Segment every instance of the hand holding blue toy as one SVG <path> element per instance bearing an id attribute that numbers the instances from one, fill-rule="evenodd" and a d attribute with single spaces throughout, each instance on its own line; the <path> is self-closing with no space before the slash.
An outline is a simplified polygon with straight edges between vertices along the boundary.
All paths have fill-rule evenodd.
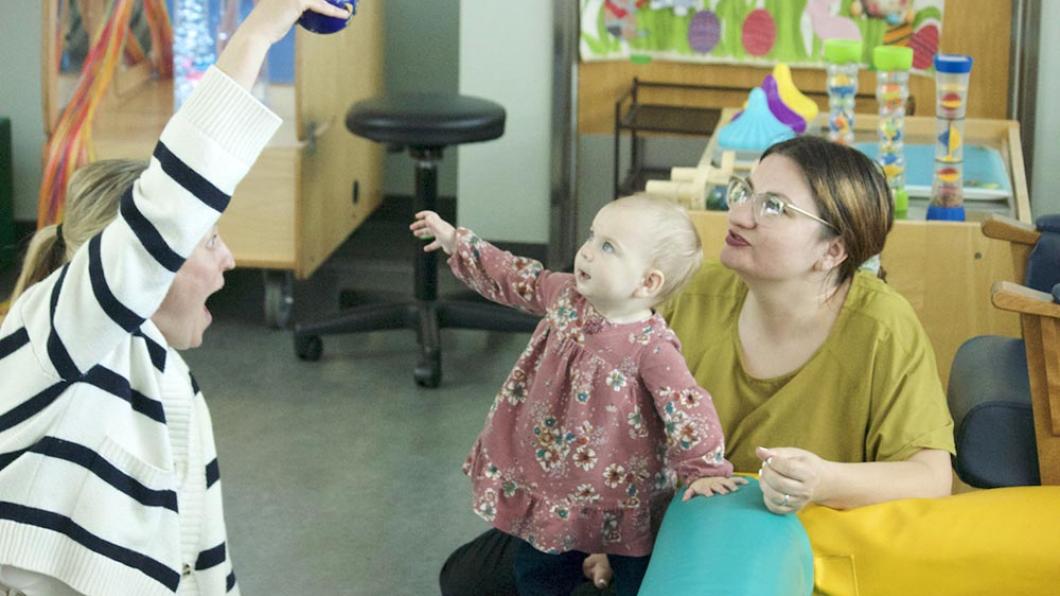
<path id="1" fill-rule="evenodd" d="M 304 12 L 297 22 L 304 28 L 312 32 L 320 34 L 329 34 L 337 32 L 345 28 L 349 21 L 356 12 L 357 0 L 327 0 L 327 2 L 337 7 L 346 9 L 349 14 L 345 19 L 327 16 L 311 11 Z"/>

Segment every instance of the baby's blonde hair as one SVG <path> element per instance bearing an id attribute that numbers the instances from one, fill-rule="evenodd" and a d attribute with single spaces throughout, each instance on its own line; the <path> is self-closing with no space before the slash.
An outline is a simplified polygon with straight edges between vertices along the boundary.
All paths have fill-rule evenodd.
<path id="1" fill-rule="evenodd" d="M 671 200 L 654 196 L 644 193 L 619 198 L 608 206 L 637 209 L 644 215 L 642 222 L 650 238 L 655 240 L 649 250 L 651 267 L 660 271 L 665 278 L 657 298 L 659 304 L 684 287 L 700 267 L 703 255 L 703 248 L 698 234 L 685 208 Z"/>

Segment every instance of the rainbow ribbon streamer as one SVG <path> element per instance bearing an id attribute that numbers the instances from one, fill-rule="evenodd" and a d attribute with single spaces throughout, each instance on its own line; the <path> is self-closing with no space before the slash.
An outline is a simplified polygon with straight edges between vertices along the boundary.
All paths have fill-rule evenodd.
<path id="1" fill-rule="evenodd" d="M 144 50 L 129 30 L 134 0 L 111 0 L 105 20 L 93 34 L 90 49 L 84 61 L 81 74 L 71 99 L 64 108 L 45 149 L 45 163 L 38 203 L 37 228 L 60 222 L 64 208 L 67 183 L 75 170 L 95 158 L 92 136 L 92 125 L 96 111 L 107 92 L 123 56 L 127 61 L 135 62 L 146 58 Z M 172 32 L 164 0 L 142 0 L 152 38 L 153 62 L 162 77 L 172 76 Z"/>

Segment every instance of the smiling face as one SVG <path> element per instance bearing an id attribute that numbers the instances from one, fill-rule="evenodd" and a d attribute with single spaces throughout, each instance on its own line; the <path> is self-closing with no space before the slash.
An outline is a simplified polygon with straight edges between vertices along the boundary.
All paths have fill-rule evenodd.
<path id="1" fill-rule="evenodd" d="M 763 218 L 752 212 L 752 201 L 732 207 L 728 215 L 729 229 L 720 257 L 723 264 L 747 278 L 775 280 L 793 279 L 807 275 L 813 270 L 814 266 L 828 250 L 831 241 L 819 222 L 789 210 L 776 217 Z M 763 158 L 749 179 L 754 193 L 773 193 L 783 200 L 816 216 L 820 216 L 810 188 L 798 166 L 792 159 L 777 153 Z"/>
<path id="2" fill-rule="evenodd" d="M 160 307 L 151 318 L 171 346 L 179 350 L 201 346 L 204 331 L 211 323 L 212 317 L 205 304 L 208 297 L 224 286 L 224 272 L 235 267 L 234 258 L 214 227 L 203 239 L 178 271 Z"/>
<path id="3" fill-rule="evenodd" d="M 574 271 L 578 291 L 600 310 L 614 309 L 631 300 L 642 286 L 651 266 L 651 240 L 645 226 L 639 225 L 635 207 L 610 204 L 599 211 L 593 221 L 589 237 L 576 254 Z"/>

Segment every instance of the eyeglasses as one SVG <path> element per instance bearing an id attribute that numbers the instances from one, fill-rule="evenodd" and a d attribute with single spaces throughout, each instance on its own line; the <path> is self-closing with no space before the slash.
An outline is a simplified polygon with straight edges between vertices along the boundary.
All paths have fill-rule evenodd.
<path id="1" fill-rule="evenodd" d="M 778 221 L 788 210 L 808 217 L 824 225 L 838 234 L 839 230 L 832 224 L 817 216 L 782 199 L 774 193 L 754 193 L 749 183 L 743 178 L 732 176 L 728 184 L 727 191 L 727 197 L 730 208 L 750 202 L 755 222 L 759 224 Z"/>

